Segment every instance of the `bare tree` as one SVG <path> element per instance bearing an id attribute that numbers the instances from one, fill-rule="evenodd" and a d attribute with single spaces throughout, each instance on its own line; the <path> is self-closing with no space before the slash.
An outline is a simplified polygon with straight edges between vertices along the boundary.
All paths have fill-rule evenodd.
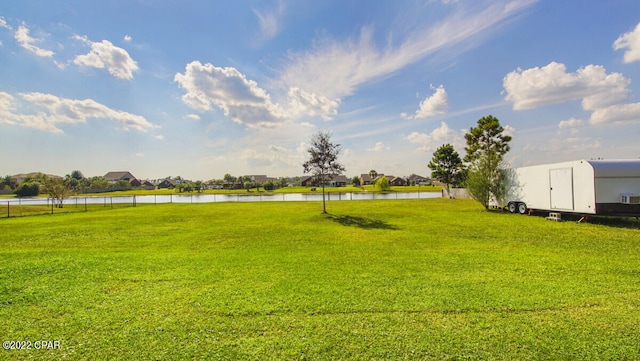
<path id="1" fill-rule="evenodd" d="M 332 143 L 330 133 L 325 131 L 319 131 L 312 136 L 311 141 L 311 145 L 307 150 L 310 157 L 303 165 L 305 173 L 310 172 L 322 186 L 323 206 L 323 213 L 326 213 L 325 190 L 325 186 L 326 182 L 341 174 L 345 171 L 345 167 L 338 162 L 338 156 L 341 151 L 341 145 Z"/>

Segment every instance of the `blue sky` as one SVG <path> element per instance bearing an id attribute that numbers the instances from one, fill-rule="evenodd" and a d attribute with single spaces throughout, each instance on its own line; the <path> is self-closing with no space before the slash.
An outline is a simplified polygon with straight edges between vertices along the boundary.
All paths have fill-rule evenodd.
<path id="1" fill-rule="evenodd" d="M 301 175 L 308 140 L 317 130 L 328 130 L 343 149 L 341 157 L 348 177 L 373 170 L 391 175 L 430 174 L 427 165 L 437 147 L 449 142 L 464 156 L 464 133 L 484 115 L 495 115 L 513 138 L 508 160 L 514 166 L 589 158 L 640 158 L 640 3 L 636 0 L 587 1 L 565 0 L 285 1 L 2 1 L 0 14 L 0 175 L 37 171 L 62 175 L 77 169 L 90 177 L 124 169 L 143 179 L 173 176 L 206 180 L 230 174 Z"/>

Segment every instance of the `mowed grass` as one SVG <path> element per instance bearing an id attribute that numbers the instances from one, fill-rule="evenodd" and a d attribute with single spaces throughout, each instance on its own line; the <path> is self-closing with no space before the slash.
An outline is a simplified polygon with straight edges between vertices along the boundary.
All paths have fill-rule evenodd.
<path id="1" fill-rule="evenodd" d="M 58 350 L 0 350 L 0 359 L 173 360 L 198 359 L 385 359 L 614 360 L 640 358 L 640 229 L 549 221 L 543 218 L 488 212 L 469 200 L 432 199 L 428 200 L 329 202 L 329 215 L 321 215 L 319 202 L 188 204 L 150 205 L 96 212 L 0 219 L 0 335 L 3 340 L 58 340 L 61 346 Z"/>

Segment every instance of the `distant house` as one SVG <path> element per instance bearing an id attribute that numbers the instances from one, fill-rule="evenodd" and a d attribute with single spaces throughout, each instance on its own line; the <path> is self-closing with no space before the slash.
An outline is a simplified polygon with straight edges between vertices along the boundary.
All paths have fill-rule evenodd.
<path id="1" fill-rule="evenodd" d="M 131 172 L 125 171 L 117 171 L 113 172 L 109 172 L 103 176 L 104 179 L 110 182 L 116 183 L 117 182 L 123 180 L 130 182 L 136 179 L 137 178 L 130 173 Z"/>
<path id="2" fill-rule="evenodd" d="M 413 174 L 411 174 L 408 178 L 409 182 L 412 182 L 417 185 L 422 184 L 427 184 L 431 182 L 431 179 L 419 175 Z"/>
<path id="3" fill-rule="evenodd" d="M 349 179 L 343 175 L 339 175 L 327 181 L 326 187 L 343 187 L 349 183 Z M 320 185 L 316 178 L 312 176 L 303 176 L 301 180 L 300 184 L 305 187 L 314 186 L 318 186 Z"/>
<path id="4" fill-rule="evenodd" d="M 144 187 L 150 188 L 154 188 L 155 190 L 155 185 L 148 180 L 146 180 L 140 184 Z"/>
<path id="5" fill-rule="evenodd" d="M 349 179 L 345 176 L 343 175 L 339 175 L 331 179 L 327 184 L 327 186 L 332 187 L 344 187 L 349 183 Z"/>
<path id="6" fill-rule="evenodd" d="M 170 189 L 175 188 L 177 183 L 175 180 L 171 179 L 164 179 L 157 185 L 158 189 Z"/>
<path id="7" fill-rule="evenodd" d="M 43 175 L 53 179 L 63 179 L 63 177 L 55 175 L 50 174 L 46 174 L 39 172 L 30 172 L 32 173 L 22 174 L 18 174 L 10 176 L 11 178 L 15 179 L 17 184 L 19 184 L 23 183 L 25 179 L 30 178 L 34 178 Z"/>
<path id="8" fill-rule="evenodd" d="M 370 174 L 361 174 L 360 179 L 360 185 L 362 186 L 366 185 L 375 184 L 375 182 L 381 177 L 385 175 L 383 174 L 379 174 L 375 176 L 377 177 L 371 177 Z"/>
<path id="9" fill-rule="evenodd" d="M 390 176 L 389 179 L 389 184 L 392 186 L 405 186 L 407 185 L 407 181 L 403 178 Z"/>
<path id="10" fill-rule="evenodd" d="M 301 178 L 300 185 L 304 187 L 306 187 L 316 185 L 314 181 L 314 177 L 310 176 L 304 176 L 302 177 Z"/>
<path id="11" fill-rule="evenodd" d="M 142 186 L 142 182 L 137 179 L 133 178 L 135 179 L 130 180 L 129 183 L 132 187 L 138 187 Z"/>
<path id="12" fill-rule="evenodd" d="M 250 175 L 251 182 L 257 182 L 261 184 L 264 184 L 269 178 L 265 175 Z"/>

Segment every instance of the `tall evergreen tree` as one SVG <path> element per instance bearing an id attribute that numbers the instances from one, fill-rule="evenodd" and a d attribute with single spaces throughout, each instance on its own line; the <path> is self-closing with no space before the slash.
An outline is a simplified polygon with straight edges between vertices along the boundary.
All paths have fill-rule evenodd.
<path id="1" fill-rule="evenodd" d="M 451 144 L 445 144 L 438 148 L 433 154 L 433 158 L 428 165 L 432 172 L 431 176 L 446 184 L 447 193 L 450 197 L 450 185 L 456 182 L 456 178 L 460 175 L 464 167 L 462 160 Z"/>
<path id="2" fill-rule="evenodd" d="M 477 127 L 472 127 L 465 136 L 467 143 L 465 161 L 469 163 L 469 171 L 467 177 L 466 185 L 472 197 L 483 205 L 487 210 L 492 197 L 499 202 L 506 195 L 508 184 L 508 171 L 503 157 L 510 149 L 509 143 L 513 137 L 504 134 L 504 129 L 500 124 L 499 120 L 490 114 L 478 120 Z"/>

